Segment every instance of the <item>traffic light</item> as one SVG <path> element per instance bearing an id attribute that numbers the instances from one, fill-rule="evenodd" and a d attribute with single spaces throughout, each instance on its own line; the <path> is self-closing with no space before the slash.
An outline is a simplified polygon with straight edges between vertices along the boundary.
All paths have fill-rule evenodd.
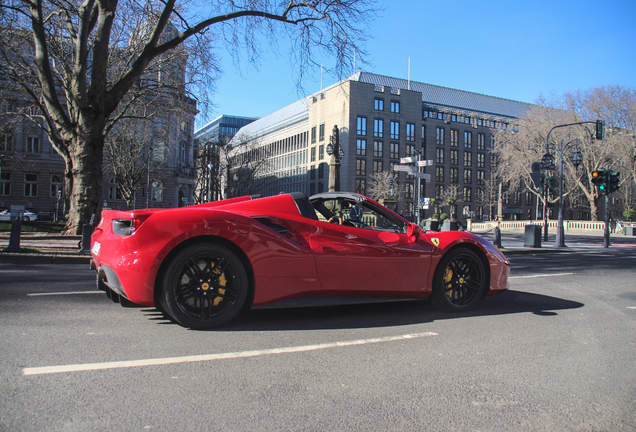
<path id="1" fill-rule="evenodd" d="M 620 173 L 618 172 L 610 172 L 609 175 L 610 179 L 609 180 L 609 184 L 608 188 L 610 193 L 617 191 L 619 189 L 620 177 Z"/>
<path id="2" fill-rule="evenodd" d="M 394 179 L 393 177 L 389 177 L 389 187 L 392 188 L 394 187 Z"/>
<path id="3" fill-rule="evenodd" d="M 599 191 L 599 195 L 604 195 L 608 193 L 608 172 L 605 170 L 598 170 L 591 173 L 591 178 L 592 184 L 598 187 Z"/>
<path id="4" fill-rule="evenodd" d="M 605 121 L 601 120 L 597 120 L 596 123 L 596 138 L 597 140 L 601 140 L 603 139 L 604 131 Z"/>

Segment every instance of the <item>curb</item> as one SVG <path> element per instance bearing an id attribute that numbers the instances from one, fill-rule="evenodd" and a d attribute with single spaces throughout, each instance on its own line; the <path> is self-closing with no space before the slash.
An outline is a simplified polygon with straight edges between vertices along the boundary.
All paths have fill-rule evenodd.
<path id="1" fill-rule="evenodd" d="M 90 265 L 91 255 L 67 255 L 45 254 L 8 253 L 0 253 L 0 263 L 27 264 L 83 264 Z"/>

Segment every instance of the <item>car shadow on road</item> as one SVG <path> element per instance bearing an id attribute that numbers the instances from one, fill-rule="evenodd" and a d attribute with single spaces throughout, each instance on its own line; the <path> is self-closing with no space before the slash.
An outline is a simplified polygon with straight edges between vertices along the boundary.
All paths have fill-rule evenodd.
<path id="1" fill-rule="evenodd" d="M 522 313 L 532 313 L 536 315 L 549 317 L 558 315 L 560 311 L 583 307 L 583 303 L 538 294 L 509 290 L 500 295 L 489 297 L 479 303 L 475 308 L 468 312 L 452 313 L 440 311 L 430 301 L 416 300 L 384 301 L 374 301 L 370 303 L 346 303 L 349 299 L 341 299 L 341 304 L 326 306 L 302 306 L 270 307 L 262 309 L 254 308 L 241 317 L 219 329 L 223 331 L 284 330 L 302 330 L 389 327 L 432 322 L 439 320 L 455 319 L 479 316 L 489 316 Z"/>

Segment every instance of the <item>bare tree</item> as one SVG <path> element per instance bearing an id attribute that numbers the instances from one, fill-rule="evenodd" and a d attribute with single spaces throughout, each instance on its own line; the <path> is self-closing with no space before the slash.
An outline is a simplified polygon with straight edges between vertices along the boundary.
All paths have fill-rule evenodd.
<path id="1" fill-rule="evenodd" d="M 370 198 L 376 201 L 383 199 L 386 200 L 394 200 L 397 202 L 401 202 L 404 198 L 404 186 L 397 179 L 397 175 L 388 171 L 383 171 L 374 174 L 371 178 L 371 182 L 368 190 Z M 394 185 L 390 185 L 392 181 Z"/>
<path id="2" fill-rule="evenodd" d="M 261 193 L 270 186 L 275 185 L 275 179 L 272 174 L 271 166 L 272 161 L 265 156 L 266 149 L 262 144 L 262 140 L 245 135 L 238 135 L 232 140 L 232 144 L 219 148 L 221 153 L 220 158 L 222 166 L 221 178 L 225 191 L 224 196 L 227 198 Z"/>
<path id="3" fill-rule="evenodd" d="M 326 52 L 336 58 L 335 70 L 349 70 L 357 43 L 364 39 L 362 28 L 372 16 L 374 0 L 324 0 L 275 2 L 270 0 L 217 0 L 206 3 L 205 8 L 186 2 L 178 6 L 175 0 L 141 3 L 131 0 L 86 0 L 82 2 L 59 0 L 7 0 L 0 3 L 0 71 L 31 97 L 43 114 L 52 145 L 63 158 L 73 181 L 67 232 L 81 232 L 81 220 L 88 220 L 96 206 L 101 202 L 102 178 L 93 174 L 101 171 L 105 137 L 117 121 L 127 117 L 129 107 L 147 103 L 165 86 L 171 88 L 188 104 L 185 83 L 206 86 L 211 84 L 210 74 L 217 65 L 211 55 L 215 42 L 227 42 L 236 53 L 245 49 L 251 61 L 258 57 L 260 36 L 265 36 L 274 47 L 280 34 L 291 41 L 291 52 L 300 79 L 315 60 L 315 51 Z M 172 77 L 178 74 L 184 79 L 173 82 Z M 200 79 L 186 79 L 202 75 Z"/>
<path id="4" fill-rule="evenodd" d="M 135 203 L 137 190 L 146 184 L 149 189 L 148 180 L 151 176 L 156 180 L 160 169 L 165 166 L 166 150 L 162 140 L 154 140 L 154 128 L 150 121 L 136 120 L 121 120 L 115 129 L 110 132 L 105 141 L 105 149 L 104 166 L 105 172 L 114 176 L 119 192 L 125 200 L 128 208 L 133 208 Z"/>

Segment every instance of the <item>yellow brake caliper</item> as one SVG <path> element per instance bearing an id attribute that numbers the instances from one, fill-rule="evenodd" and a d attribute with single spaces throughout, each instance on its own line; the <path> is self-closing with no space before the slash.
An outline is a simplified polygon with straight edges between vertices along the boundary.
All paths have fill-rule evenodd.
<path id="1" fill-rule="evenodd" d="M 453 290 L 451 289 L 451 285 L 450 283 L 452 279 L 453 275 L 453 271 L 449 265 L 445 270 L 444 276 L 445 290 L 446 295 L 450 298 L 452 298 Z"/>
<path id="2" fill-rule="evenodd" d="M 220 297 L 225 294 L 226 290 L 223 288 L 219 288 L 218 291 L 218 296 L 214 298 L 213 304 L 214 306 L 218 306 L 221 301 L 223 301 L 223 297 Z M 219 277 L 219 284 L 221 287 L 225 287 L 227 283 L 227 280 L 224 273 L 221 273 Z M 221 270 L 219 269 L 213 269 L 213 273 L 218 276 Z M 214 268 L 215 263 L 211 263 L 211 267 Z"/>

